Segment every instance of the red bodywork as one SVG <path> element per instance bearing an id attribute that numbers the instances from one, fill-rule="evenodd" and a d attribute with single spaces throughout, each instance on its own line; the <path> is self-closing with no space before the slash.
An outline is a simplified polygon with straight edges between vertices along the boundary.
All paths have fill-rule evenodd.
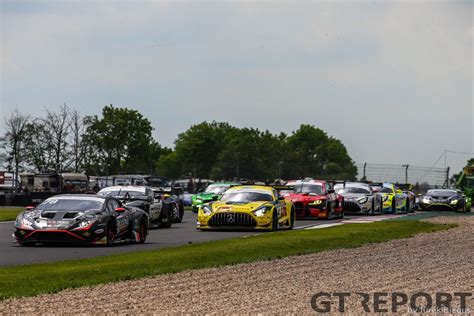
<path id="1" fill-rule="evenodd" d="M 322 193 L 318 194 L 312 193 L 290 193 L 285 195 L 285 199 L 290 201 L 295 205 L 296 219 L 313 218 L 320 218 L 327 219 L 337 217 L 342 217 L 343 213 L 343 196 L 336 193 L 327 193 L 326 188 L 331 186 L 326 181 L 320 180 L 304 180 L 300 181 L 291 181 L 286 184 L 290 186 L 296 186 L 305 183 L 322 185 Z M 313 201 L 321 200 L 321 204 L 313 204 Z"/>

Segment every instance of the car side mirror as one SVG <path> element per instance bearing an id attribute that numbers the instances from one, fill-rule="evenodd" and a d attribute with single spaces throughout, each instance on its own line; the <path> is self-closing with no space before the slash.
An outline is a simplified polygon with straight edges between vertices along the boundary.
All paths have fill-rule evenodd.
<path id="1" fill-rule="evenodd" d="M 122 213 L 126 211 L 127 210 L 123 207 L 119 207 L 114 210 L 118 213 Z"/>
<path id="2" fill-rule="evenodd" d="M 335 193 L 335 190 L 333 189 L 329 189 L 328 191 L 327 189 L 327 194 L 331 194 Z"/>
<path id="3" fill-rule="evenodd" d="M 34 209 L 34 206 L 26 206 L 25 210 L 28 211 L 30 211 Z"/>

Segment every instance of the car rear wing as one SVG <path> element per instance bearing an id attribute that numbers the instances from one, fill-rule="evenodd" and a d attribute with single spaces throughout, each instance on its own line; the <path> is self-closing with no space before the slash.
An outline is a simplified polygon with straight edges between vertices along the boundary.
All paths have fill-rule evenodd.
<path id="1" fill-rule="evenodd" d="M 294 186 L 284 185 L 266 185 L 270 187 L 271 187 L 277 191 L 279 192 L 280 191 L 292 191 L 294 190 Z"/>
<path id="2" fill-rule="evenodd" d="M 330 184 L 333 189 L 336 184 L 342 184 L 344 188 L 345 186 L 347 181 L 348 182 L 350 181 L 342 180 L 325 180 L 326 182 Z"/>
<path id="3" fill-rule="evenodd" d="M 156 194 L 164 194 L 175 195 L 179 196 L 185 193 L 183 188 L 178 186 L 179 187 L 168 187 L 152 188 L 152 191 Z"/>
<path id="4" fill-rule="evenodd" d="M 371 186 L 383 187 L 384 185 L 384 183 L 382 182 L 365 181 L 364 181 L 360 181 L 361 183 L 365 183 Z"/>
<path id="5" fill-rule="evenodd" d="M 413 185 L 408 183 L 404 183 L 406 184 L 395 184 L 397 187 L 404 191 L 412 191 L 413 189 Z"/>

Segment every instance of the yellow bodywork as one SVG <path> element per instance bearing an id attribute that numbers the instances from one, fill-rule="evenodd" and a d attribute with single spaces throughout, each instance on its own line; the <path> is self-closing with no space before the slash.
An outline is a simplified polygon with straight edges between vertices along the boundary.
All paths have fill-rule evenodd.
<path id="1" fill-rule="evenodd" d="M 202 205 L 199 207 L 197 219 L 197 228 L 202 230 L 213 229 L 227 229 L 231 228 L 240 229 L 244 228 L 262 230 L 275 230 L 285 228 L 292 229 L 295 217 L 293 204 L 289 201 L 282 199 L 278 199 L 278 194 L 276 190 L 268 186 L 260 186 L 252 185 L 250 186 L 236 186 L 227 190 L 226 193 L 251 192 L 266 193 L 272 196 L 272 201 L 256 201 L 243 204 L 228 204 L 222 201 L 217 201 Z M 224 219 L 224 224 L 218 225 L 213 225 L 213 217 Z M 235 222 L 236 218 L 238 219 L 246 218 L 246 225 L 239 225 Z M 275 211 L 278 219 L 278 223 L 277 227 L 273 227 L 274 218 L 273 218 Z M 234 221 L 233 223 L 227 223 L 228 217 Z"/>
<path id="2" fill-rule="evenodd" d="M 402 191 L 392 184 L 386 184 L 384 185 L 386 188 L 390 188 L 391 192 L 392 193 L 382 193 L 383 199 L 383 209 L 385 212 L 389 212 L 393 211 L 392 208 L 392 203 L 395 203 L 395 212 L 402 211 L 406 211 L 406 200 L 407 196 Z"/>

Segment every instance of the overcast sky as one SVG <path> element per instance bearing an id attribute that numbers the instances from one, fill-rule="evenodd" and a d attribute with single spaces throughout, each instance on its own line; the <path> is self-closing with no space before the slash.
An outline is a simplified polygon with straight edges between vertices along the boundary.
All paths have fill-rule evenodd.
<path id="1" fill-rule="evenodd" d="M 177 134 L 186 130 L 190 125 L 206 120 L 226 121 L 238 127 L 256 127 L 274 132 L 292 132 L 302 123 L 314 124 L 343 141 L 355 162 L 392 163 L 431 166 L 445 149 L 467 152 L 474 152 L 473 67 L 473 2 L 371 2 L 271 1 L 250 2 L 246 1 L 15 1 L 1 0 L 1 111 L 4 118 L 15 108 L 33 115 L 42 115 L 44 106 L 55 108 L 64 103 L 86 114 L 98 114 L 106 103 L 137 109 L 150 119 L 155 129 L 154 136 L 163 145 L 172 146 Z M 448 163 L 453 169 L 463 166 L 468 156 L 448 154 Z"/>

